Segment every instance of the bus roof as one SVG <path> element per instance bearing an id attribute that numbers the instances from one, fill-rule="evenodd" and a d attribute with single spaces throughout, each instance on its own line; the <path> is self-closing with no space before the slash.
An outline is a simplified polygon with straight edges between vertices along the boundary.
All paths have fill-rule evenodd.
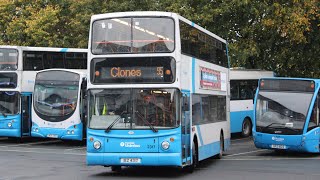
<path id="1" fill-rule="evenodd" d="M 46 69 L 38 71 L 36 72 L 38 73 L 42 72 L 57 71 L 62 71 L 75 73 L 85 77 L 87 74 L 87 70 L 73 69 L 63 69 L 57 68 L 53 68 L 51 69 Z"/>
<path id="2" fill-rule="evenodd" d="M 270 80 L 274 79 L 285 80 L 294 80 L 309 81 L 313 81 L 317 83 L 320 83 L 320 79 L 310 78 L 300 78 L 286 77 L 272 77 L 268 78 L 260 78 L 262 79 L 266 79 L 266 80 L 270 79 Z"/>
<path id="3" fill-rule="evenodd" d="M 239 80 L 254 79 L 258 79 L 266 77 L 274 77 L 274 72 L 272 71 L 261 70 L 255 69 L 230 69 L 230 80 Z"/>
<path id="4" fill-rule="evenodd" d="M 129 12 L 118 12 L 102 14 L 97 14 L 92 16 L 91 18 L 91 22 L 92 22 L 99 19 L 112 18 L 116 18 L 132 16 L 140 17 L 141 16 L 151 16 L 149 17 L 156 16 L 163 16 L 177 18 L 194 27 L 195 27 L 200 30 L 211 36 L 212 36 L 224 43 L 228 43 L 224 39 L 209 31 L 204 28 L 185 18 L 175 13 L 171 12 L 153 11 L 131 11 Z"/>
<path id="5" fill-rule="evenodd" d="M 43 51 L 60 52 L 85 52 L 85 54 L 88 50 L 87 49 L 75 48 L 65 48 L 49 47 L 37 47 L 21 46 L 16 46 L 4 45 L 0 45 L 0 48 L 3 48 L 18 49 L 30 51 Z"/>

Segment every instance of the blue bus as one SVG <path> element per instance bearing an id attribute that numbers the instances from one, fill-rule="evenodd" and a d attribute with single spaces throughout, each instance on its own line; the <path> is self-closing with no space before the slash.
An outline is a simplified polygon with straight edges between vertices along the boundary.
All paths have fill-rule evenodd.
<path id="1" fill-rule="evenodd" d="M 33 96 L 31 137 L 52 138 L 67 140 L 76 140 L 81 141 L 85 138 L 86 126 L 86 96 L 87 70 L 49 69 L 37 72 L 35 80 L 35 84 Z"/>
<path id="2" fill-rule="evenodd" d="M 316 153 L 319 153 L 320 135 L 319 121 L 320 113 L 320 94 L 319 90 L 320 86 L 320 79 L 281 78 L 265 78 L 260 80 L 258 91 L 256 95 L 255 106 L 255 113 L 253 133 L 254 143 L 257 148 L 268 149 L 273 149 L 277 151 L 292 151 Z"/>
<path id="3" fill-rule="evenodd" d="M 268 71 L 255 69 L 231 68 L 230 71 L 230 121 L 231 133 L 241 133 L 241 137 L 249 137 L 252 133 L 252 123 L 253 115 L 254 98 L 255 94 L 258 84 L 258 79 L 265 77 L 273 77 L 274 75 L 273 71 Z"/>
<path id="4" fill-rule="evenodd" d="M 31 120 L 31 111 L 32 107 L 31 104 L 34 87 L 36 72 L 40 70 L 54 68 L 81 69 L 86 69 L 87 63 L 87 49 L 60 48 L 38 47 L 10 46 L 0 46 L 0 136 L 9 137 L 20 138 L 24 136 L 30 136 L 32 123 Z"/>
<path id="5" fill-rule="evenodd" d="M 229 70 L 226 41 L 186 19 L 174 13 L 166 12 L 123 12 L 97 15 L 92 16 L 89 41 L 88 64 L 89 69 L 88 94 L 87 165 L 111 166 L 112 171 L 120 171 L 122 166 L 166 166 L 185 167 L 191 172 L 200 161 L 213 156 L 221 158 L 224 151 L 228 149 L 230 143 Z"/>

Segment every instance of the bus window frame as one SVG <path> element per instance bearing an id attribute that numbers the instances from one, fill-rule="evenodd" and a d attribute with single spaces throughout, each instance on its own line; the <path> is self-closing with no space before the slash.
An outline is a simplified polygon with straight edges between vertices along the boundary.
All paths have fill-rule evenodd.
<path id="1" fill-rule="evenodd" d="M 13 50 L 17 51 L 17 57 L 16 66 L 17 68 L 16 69 L 2 70 L 0 71 L 17 71 L 19 69 L 19 65 L 20 53 L 18 49 L 16 48 L 0 48 L 0 49 Z"/>
<path id="2" fill-rule="evenodd" d="M 163 53 L 161 54 L 170 53 L 174 53 L 176 49 L 176 22 L 174 18 L 169 16 L 120 16 L 122 17 L 105 18 L 97 19 L 90 23 L 92 26 L 91 33 L 90 46 L 90 50 L 91 54 L 96 55 L 113 55 L 130 54 L 154 54 Z M 133 19 L 136 18 L 164 18 L 171 19 L 173 22 L 173 44 L 174 46 L 172 51 L 168 52 L 140 52 L 119 53 L 121 52 L 113 53 L 102 53 L 98 54 L 93 52 L 92 50 L 93 38 L 93 24 L 97 21 L 114 19 L 118 19 L 116 18 L 130 18 L 131 20 L 131 24 L 132 26 Z M 131 27 L 131 37 L 133 33 Z"/>

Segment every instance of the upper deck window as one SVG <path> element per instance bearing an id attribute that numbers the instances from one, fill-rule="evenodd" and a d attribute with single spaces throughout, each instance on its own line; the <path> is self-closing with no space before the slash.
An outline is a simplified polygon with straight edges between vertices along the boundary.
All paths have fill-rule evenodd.
<path id="1" fill-rule="evenodd" d="M 190 25 L 182 21 L 179 22 L 180 27 L 181 45 L 181 51 L 182 53 L 205 61 L 211 63 L 228 68 L 229 66 L 228 62 L 226 44 L 222 42 L 216 38 L 206 33 L 205 33 L 197 28 Z"/>
<path id="2" fill-rule="evenodd" d="M 139 18 L 118 18 L 110 19 L 98 20 L 93 23 L 92 32 L 92 54 L 108 54 L 131 53 L 150 53 L 173 52 L 175 47 L 174 44 L 174 20 L 170 18 L 160 17 L 143 17 Z"/>
<path id="3" fill-rule="evenodd" d="M 17 70 L 18 58 L 18 51 L 16 49 L 0 48 L 0 70 Z"/>

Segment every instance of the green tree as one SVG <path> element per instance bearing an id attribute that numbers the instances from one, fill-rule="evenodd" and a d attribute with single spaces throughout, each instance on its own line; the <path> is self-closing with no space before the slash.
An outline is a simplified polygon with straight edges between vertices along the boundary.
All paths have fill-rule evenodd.
<path id="1" fill-rule="evenodd" d="M 228 41 L 232 66 L 240 66 L 248 68 L 256 68 L 272 70 L 281 76 L 320 77 L 320 56 L 319 9 L 320 5 L 318 0 L 293 0 L 289 1 L 281 0 L 277 1 L 265 0 L 231 0 L 227 1 L 217 0 L 100 0 L 0 0 L 0 44 L 39 46 L 79 47 L 86 48 L 88 43 L 90 17 L 94 14 L 128 11 L 165 11 L 176 12 L 220 36 Z"/>

